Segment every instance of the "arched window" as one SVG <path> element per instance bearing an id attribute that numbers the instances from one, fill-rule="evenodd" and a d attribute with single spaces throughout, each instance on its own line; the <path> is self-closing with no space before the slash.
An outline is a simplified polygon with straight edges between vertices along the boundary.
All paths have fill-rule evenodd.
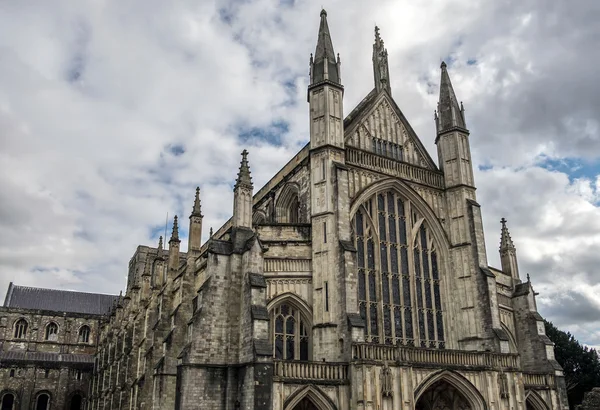
<path id="1" fill-rule="evenodd" d="M 77 393 L 72 396 L 70 406 L 70 410 L 81 410 L 82 404 L 82 398 L 81 394 Z"/>
<path id="2" fill-rule="evenodd" d="M 8 392 L 3 394 L 2 393 L 1 401 L 1 405 L 0 409 L 3 410 L 13 410 L 16 408 L 15 403 L 15 395 L 12 393 Z"/>
<path id="3" fill-rule="evenodd" d="M 286 184 L 283 188 L 277 200 L 276 209 L 276 221 L 279 223 L 297 223 L 301 222 L 299 192 L 299 186 L 295 183 L 291 182 Z"/>
<path id="4" fill-rule="evenodd" d="M 79 329 L 78 343 L 89 343 L 90 331 L 90 329 L 86 324 Z"/>
<path id="5" fill-rule="evenodd" d="M 271 315 L 271 331 L 273 342 L 273 354 L 276 359 L 291 360 L 309 360 L 309 334 L 308 321 L 303 316 L 300 311 L 290 304 L 284 302 L 273 309 Z"/>
<path id="6" fill-rule="evenodd" d="M 49 410 L 50 406 L 50 396 L 46 393 L 42 393 L 37 396 L 35 409 L 38 410 Z"/>
<path id="7" fill-rule="evenodd" d="M 376 343 L 418 345 L 422 347 L 445 347 L 438 256 L 433 239 L 422 217 L 412 208 L 410 203 L 402 198 L 394 190 L 375 194 L 359 208 L 353 219 L 353 230 L 357 251 L 358 273 L 358 296 L 360 313 L 365 322 L 366 341 Z"/>
<path id="8" fill-rule="evenodd" d="M 26 337 L 27 335 L 28 325 L 27 321 L 24 319 L 19 319 L 15 324 L 14 338 L 19 339 L 27 338 Z"/>
<path id="9" fill-rule="evenodd" d="M 51 322 L 46 326 L 45 339 L 46 340 L 56 341 L 57 339 L 58 330 L 58 326 L 55 322 Z"/>

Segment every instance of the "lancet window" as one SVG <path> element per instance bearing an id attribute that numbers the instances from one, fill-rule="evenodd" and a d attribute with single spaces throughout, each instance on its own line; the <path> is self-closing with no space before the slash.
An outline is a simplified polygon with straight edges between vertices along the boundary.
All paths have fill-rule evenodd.
<path id="1" fill-rule="evenodd" d="M 354 216 L 353 223 L 354 238 L 357 251 L 358 273 L 358 297 L 360 314 L 365 321 L 366 341 L 375 343 L 396 344 L 436 348 L 445 348 L 443 316 L 440 285 L 440 265 L 434 241 L 426 222 L 411 206 L 410 202 L 405 200 L 394 190 L 374 195 L 362 205 Z"/>
<path id="2" fill-rule="evenodd" d="M 275 359 L 292 360 L 309 360 L 309 337 L 308 333 L 309 329 L 308 322 L 302 313 L 292 305 L 284 302 L 273 309 L 271 316 L 271 320 L 274 355 Z"/>

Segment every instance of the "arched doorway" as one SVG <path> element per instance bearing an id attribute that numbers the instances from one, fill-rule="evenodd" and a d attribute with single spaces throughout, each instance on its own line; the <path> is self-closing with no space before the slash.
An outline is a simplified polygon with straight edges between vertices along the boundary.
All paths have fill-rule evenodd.
<path id="1" fill-rule="evenodd" d="M 82 408 L 82 397 L 80 394 L 76 394 L 72 396 L 70 406 L 70 410 L 81 410 Z"/>
<path id="2" fill-rule="evenodd" d="M 294 410 L 319 410 L 315 404 L 307 397 L 306 397 L 300 401 L 294 408 Z"/>
<path id="3" fill-rule="evenodd" d="M 476 410 L 471 404 L 465 396 L 449 383 L 444 380 L 439 380 L 431 385 L 420 397 L 416 405 L 416 410 Z"/>
<path id="4" fill-rule="evenodd" d="M 46 393 L 42 393 L 37 396 L 36 405 L 35 409 L 38 410 L 48 410 L 51 408 L 49 407 L 50 401 L 50 396 Z"/>
<path id="5" fill-rule="evenodd" d="M 549 408 L 548 407 L 544 401 L 540 396 L 539 394 L 534 391 L 530 391 L 526 393 L 526 410 L 546 410 Z"/>
<path id="6" fill-rule="evenodd" d="M 6 393 L 2 395 L 1 402 L 1 410 L 14 410 L 15 406 L 15 398 L 14 394 L 10 393 Z"/>

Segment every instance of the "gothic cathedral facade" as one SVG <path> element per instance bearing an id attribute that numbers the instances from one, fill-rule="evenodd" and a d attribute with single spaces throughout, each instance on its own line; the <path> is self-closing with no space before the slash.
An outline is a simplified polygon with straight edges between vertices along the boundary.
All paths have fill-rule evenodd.
<path id="1" fill-rule="evenodd" d="M 435 117 L 438 164 L 430 156 L 392 97 L 386 49 L 377 29 L 373 51 L 374 88 L 345 118 L 340 58 L 334 52 L 326 11 L 322 11 L 315 54 L 310 57 L 310 84 L 308 88 L 310 142 L 256 194 L 250 174 L 248 153 L 244 151 L 235 187 L 233 217 L 201 244 L 203 214 L 197 189 L 190 221 L 188 252 L 180 252 L 177 216 L 167 248 L 139 246 L 130 263 L 126 295 L 116 304 L 101 331 L 87 403 L 87 409 L 334 410 L 486 410 L 568 410 L 563 375 L 537 309 L 532 282 L 520 279 L 515 248 L 503 219 L 501 227 L 501 269 L 488 266 L 480 206 L 477 201 L 467 126 L 463 108 L 455 96 L 446 64 L 442 63 L 439 101 Z"/>

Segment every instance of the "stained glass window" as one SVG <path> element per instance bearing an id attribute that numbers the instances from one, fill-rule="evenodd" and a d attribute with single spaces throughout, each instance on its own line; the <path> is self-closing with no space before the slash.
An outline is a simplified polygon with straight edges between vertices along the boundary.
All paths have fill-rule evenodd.
<path id="1" fill-rule="evenodd" d="M 358 276 L 358 295 L 359 311 L 365 322 L 365 335 L 368 342 L 444 348 L 443 316 L 440 286 L 441 273 L 435 243 L 425 221 L 415 211 L 411 204 L 394 191 L 377 193 L 364 203 L 357 212 L 353 220 L 353 231 L 357 250 Z M 399 152 L 392 147 L 388 147 L 391 153 Z"/>
<path id="2" fill-rule="evenodd" d="M 273 354 L 275 358 L 287 360 L 308 360 L 309 356 L 309 338 L 307 330 L 307 322 L 303 317 L 298 309 L 287 303 L 282 303 L 273 309 L 271 315 L 271 332 L 273 339 Z"/>

